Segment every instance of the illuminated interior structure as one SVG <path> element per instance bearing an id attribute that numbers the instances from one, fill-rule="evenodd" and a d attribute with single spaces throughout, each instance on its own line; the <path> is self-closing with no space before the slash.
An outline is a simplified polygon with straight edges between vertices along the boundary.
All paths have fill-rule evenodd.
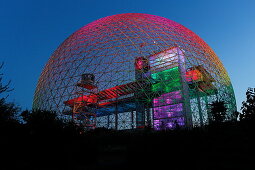
<path id="1" fill-rule="evenodd" d="M 151 126 L 155 129 L 171 129 L 177 126 L 192 127 L 207 124 L 210 117 L 209 104 L 217 100 L 224 100 L 228 109 L 227 113 L 229 117 L 236 109 L 236 105 L 234 93 L 230 79 L 222 63 L 210 47 L 197 35 L 185 27 L 171 20 L 161 17 L 147 14 L 135 13 L 126 13 L 105 17 L 86 25 L 74 33 L 63 42 L 51 56 L 39 79 L 34 97 L 33 108 L 38 109 L 54 110 L 67 119 L 72 118 L 78 123 L 88 128 L 102 127 L 118 129 L 125 129 L 142 128 L 146 126 Z"/>

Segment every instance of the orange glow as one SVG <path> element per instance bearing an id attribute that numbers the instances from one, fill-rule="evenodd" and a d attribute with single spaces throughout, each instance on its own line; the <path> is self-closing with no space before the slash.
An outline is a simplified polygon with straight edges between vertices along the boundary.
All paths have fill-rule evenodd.
<path id="1" fill-rule="evenodd" d="M 190 82 L 193 81 L 202 81 L 203 76 L 202 75 L 200 71 L 198 70 L 189 70 L 191 71 L 187 71 L 186 74 L 186 81 Z"/>

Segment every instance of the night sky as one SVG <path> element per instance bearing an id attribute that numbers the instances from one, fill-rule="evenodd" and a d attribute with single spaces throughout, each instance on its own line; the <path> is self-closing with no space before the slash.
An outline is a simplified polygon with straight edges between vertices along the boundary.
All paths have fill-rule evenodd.
<path id="1" fill-rule="evenodd" d="M 255 87 L 255 57 L 254 53 L 255 47 L 255 1 L 251 0 L 173 0 L 54 0 L 0 0 L 0 62 L 4 61 L 4 67 L 2 71 L 4 74 L 4 82 L 11 80 L 11 85 L 14 89 L 10 94 L 8 101 L 14 102 L 24 109 L 31 109 L 34 91 L 42 69 L 53 52 L 67 37 L 80 28 L 85 25 L 100 18 L 111 15 L 125 13 L 144 13 L 161 16 L 177 22 L 183 25 L 191 30 L 201 37 L 215 52 L 223 63 L 230 76 L 234 88 L 237 101 L 238 110 L 240 109 L 242 100 L 245 100 L 245 93 L 248 87 Z"/>

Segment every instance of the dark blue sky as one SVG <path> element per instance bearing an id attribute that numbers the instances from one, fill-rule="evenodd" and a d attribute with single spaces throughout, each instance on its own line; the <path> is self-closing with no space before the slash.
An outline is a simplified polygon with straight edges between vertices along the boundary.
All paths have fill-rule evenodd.
<path id="1" fill-rule="evenodd" d="M 0 60 L 5 62 L 4 68 L 5 80 L 11 79 L 14 90 L 7 99 L 16 103 L 24 109 L 31 109 L 34 91 L 40 74 L 45 64 L 52 53 L 68 36 L 81 27 L 95 20 L 106 16 L 123 13 L 146 13 L 161 16 L 175 21 L 190 29 L 206 41 L 219 57 L 227 70 L 232 81 L 237 100 L 238 109 L 240 109 L 241 103 L 245 98 L 245 92 L 248 87 L 255 87 L 255 57 L 254 53 L 255 47 L 255 1 L 251 0 L 156 0 L 54 0 L 0 0 Z"/>

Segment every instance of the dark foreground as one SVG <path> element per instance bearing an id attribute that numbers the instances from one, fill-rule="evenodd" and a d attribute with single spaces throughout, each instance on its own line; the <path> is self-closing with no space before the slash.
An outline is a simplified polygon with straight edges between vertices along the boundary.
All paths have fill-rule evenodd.
<path id="1" fill-rule="evenodd" d="M 11 169 L 68 169 L 72 170 L 89 169 L 176 169 L 199 169 L 203 170 L 208 169 L 255 169 L 255 154 L 254 125 L 235 122 L 236 123 L 227 123 L 220 125 L 190 130 L 160 131 L 155 131 L 148 129 L 125 131 L 118 131 L 102 129 L 98 129 L 81 135 L 69 133 L 57 134 L 38 133 L 31 131 L 28 134 L 24 129 L 20 128 L 13 129 L 11 134 L 1 134 L 1 158 L 0 170 Z"/>

